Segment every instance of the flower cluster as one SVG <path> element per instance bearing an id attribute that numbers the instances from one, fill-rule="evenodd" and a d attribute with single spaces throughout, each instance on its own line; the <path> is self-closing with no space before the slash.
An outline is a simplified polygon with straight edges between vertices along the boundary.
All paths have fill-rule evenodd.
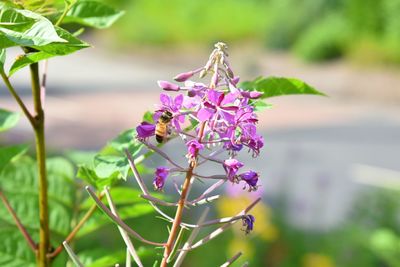
<path id="1" fill-rule="evenodd" d="M 156 123 L 142 122 L 137 128 L 137 135 L 139 139 L 144 140 L 154 135 L 159 121 L 162 114 L 167 111 L 173 115 L 168 126 L 168 132 L 183 136 L 188 151 L 187 156 L 190 161 L 194 161 L 199 153 L 203 151 L 208 144 L 222 144 L 222 148 L 229 152 L 230 157 L 222 162 L 228 180 L 234 183 L 245 182 L 250 191 L 257 189 L 258 175 L 254 170 L 238 174 L 238 170 L 245 165 L 234 158 L 246 146 L 255 158 L 264 144 L 263 137 L 257 134 L 256 125 L 258 121 L 252 105 L 253 101 L 261 96 L 260 92 L 243 90 L 238 87 L 239 77 L 235 76 L 227 60 L 227 46 L 223 43 L 217 43 L 214 50 L 205 66 L 199 69 L 179 74 L 175 77 L 175 81 L 185 83 L 180 85 L 166 81 L 159 81 L 158 85 L 164 90 L 178 92 L 178 94 L 174 97 L 164 93 L 160 95 L 160 104 L 154 114 L 153 118 Z M 210 85 L 190 80 L 198 72 L 202 78 L 208 74 L 212 74 Z M 158 190 L 163 186 L 166 177 L 156 174 L 155 183 Z M 193 128 L 195 132 L 192 136 L 187 130 L 189 125 L 197 125 Z M 199 138 L 200 131 L 202 136 Z"/>
<path id="2" fill-rule="evenodd" d="M 183 73 L 177 75 L 173 80 L 184 84 L 178 84 L 167 81 L 158 81 L 158 85 L 164 90 L 177 93 L 174 97 L 165 93 L 160 94 L 160 103 L 156 108 L 153 117 L 155 123 L 143 122 L 137 127 L 137 138 L 143 142 L 155 135 L 173 135 L 183 137 L 187 150 L 187 157 L 191 163 L 196 163 L 198 156 L 207 157 L 203 156 L 204 150 L 212 144 L 221 146 L 221 150 L 228 152 L 229 159 L 221 160 L 213 160 L 220 163 L 225 171 L 225 179 L 233 183 L 244 182 L 244 187 L 251 191 L 257 190 L 259 174 L 253 171 L 238 172 L 244 167 L 243 163 L 236 159 L 237 153 L 246 147 L 254 157 L 258 156 L 264 144 L 263 137 L 257 134 L 257 117 L 254 111 L 253 102 L 263 94 L 256 91 L 244 91 L 238 85 L 239 77 L 235 76 L 227 60 L 227 46 L 223 43 L 217 43 L 205 66 L 195 70 Z M 156 190 L 162 190 L 170 170 L 165 167 L 157 167 L 153 184 Z M 211 82 L 207 84 L 190 80 L 196 73 L 202 78 L 211 73 Z M 247 226 L 247 232 L 251 230 L 254 221 L 253 217 L 248 217 L 243 223 Z M 166 113 L 170 117 L 164 117 Z"/>

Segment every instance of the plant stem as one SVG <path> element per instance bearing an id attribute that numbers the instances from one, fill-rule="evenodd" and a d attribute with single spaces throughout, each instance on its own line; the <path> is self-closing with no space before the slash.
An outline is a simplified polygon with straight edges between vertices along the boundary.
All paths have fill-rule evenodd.
<path id="1" fill-rule="evenodd" d="M 182 219 L 183 212 L 187 198 L 190 187 L 194 169 L 196 165 L 196 160 L 192 161 L 191 160 L 188 170 L 187 169 L 185 180 L 183 184 L 180 199 L 179 199 L 175 216 L 171 229 L 167 242 L 165 246 L 163 258 L 160 267 L 166 267 L 168 258 L 172 251 L 176 237 L 179 231 L 180 226 Z M 203 135 L 205 125 L 204 121 L 200 127 L 199 136 L 199 142 L 201 142 Z M 197 158 L 198 151 L 195 152 L 195 158 Z"/>
<path id="2" fill-rule="evenodd" d="M 31 124 L 33 128 L 35 124 L 35 121 L 33 117 L 30 113 L 29 111 L 22 100 L 17 93 L 14 88 L 11 84 L 8 77 L 7 76 L 4 72 L 0 70 L 0 75 L 1 75 L 3 80 L 11 94 L 14 98 Z"/>
<path id="3" fill-rule="evenodd" d="M 31 81 L 32 85 L 32 91 L 35 113 L 34 119 L 36 120 L 33 129 L 35 134 L 36 154 L 38 167 L 39 189 L 39 217 L 40 221 L 39 240 L 39 248 L 37 256 L 38 267 L 49 267 L 49 261 L 47 254 L 50 250 L 49 214 L 48 209 L 48 190 L 46 166 L 45 134 L 45 128 L 44 130 L 45 121 L 44 112 L 42 106 L 40 87 L 38 63 L 30 64 Z"/>
<path id="4" fill-rule="evenodd" d="M 36 252 L 37 248 L 37 246 L 28 232 L 18 217 L 16 213 L 12 207 L 11 206 L 6 197 L 0 189 L 0 197 L 2 200 L 5 206 L 9 212 L 12 216 L 18 228 L 26 240 L 29 246 L 32 250 L 32 251 Z"/>

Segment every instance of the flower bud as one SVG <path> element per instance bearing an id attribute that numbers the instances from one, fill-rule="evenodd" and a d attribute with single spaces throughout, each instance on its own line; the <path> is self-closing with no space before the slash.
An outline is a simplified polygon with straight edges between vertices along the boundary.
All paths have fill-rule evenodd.
<path id="1" fill-rule="evenodd" d="M 165 184 L 165 181 L 169 173 L 169 169 L 165 167 L 157 167 L 156 171 L 155 172 L 155 177 L 153 181 L 153 183 L 155 190 L 160 191 L 162 190 Z"/>
<path id="2" fill-rule="evenodd" d="M 171 83 L 167 81 L 158 81 L 158 86 L 164 90 L 169 91 L 179 91 L 180 89 L 180 87 L 178 85 Z"/>
<path id="3" fill-rule="evenodd" d="M 245 227 L 244 231 L 248 234 L 252 231 L 254 227 L 255 217 L 253 215 L 247 214 L 249 215 L 245 215 L 242 219 L 242 223 L 243 227 Z"/>
<path id="4" fill-rule="evenodd" d="M 242 91 L 241 94 L 243 97 L 251 99 L 256 99 L 262 96 L 263 94 L 262 92 L 254 91 Z"/>
<path id="5" fill-rule="evenodd" d="M 187 80 L 193 76 L 194 74 L 194 72 L 192 71 L 188 71 L 190 72 L 181 73 L 175 76 L 174 79 L 175 81 L 179 82 L 183 82 Z"/>

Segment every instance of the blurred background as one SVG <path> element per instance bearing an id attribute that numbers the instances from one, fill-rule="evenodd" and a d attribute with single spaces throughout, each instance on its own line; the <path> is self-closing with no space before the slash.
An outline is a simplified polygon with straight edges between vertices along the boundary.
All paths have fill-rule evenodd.
<path id="1" fill-rule="evenodd" d="M 245 252 L 240 262 L 249 261 L 251 266 L 293 266 L 316 267 L 351 266 L 400 266 L 400 35 L 400 0 L 209 0 L 195 1 L 173 0 L 106 0 L 110 4 L 127 12 L 122 19 L 106 32 L 85 31 L 84 38 L 94 46 L 64 58 L 49 60 L 48 80 L 46 104 L 49 150 L 54 154 L 63 154 L 73 150 L 97 151 L 120 132 L 139 123 L 145 110 L 153 110 L 161 90 L 156 85 L 156 80 L 170 80 L 178 73 L 194 69 L 204 65 L 216 41 L 225 41 L 230 49 L 230 61 L 235 74 L 246 80 L 260 76 L 283 76 L 300 78 L 330 97 L 302 96 L 289 96 L 270 100 L 274 107 L 261 112 L 259 125 L 265 139 L 265 146 L 260 157 L 254 160 L 249 157 L 242 159 L 261 173 L 262 186 L 257 193 L 242 193 L 241 186 L 227 186 L 225 196 L 213 212 L 215 216 L 228 216 L 238 211 L 256 195 L 263 195 L 263 203 L 253 212 L 256 217 L 255 231 L 245 238 L 240 226 L 191 254 L 186 266 L 216 266 L 239 250 Z M 17 127 L 1 138 L 2 143 L 30 142 L 33 138 L 27 121 L 22 120 Z M 13 76 L 15 86 L 28 102 L 30 90 L 26 69 Z M 143 219 L 158 228 L 164 223 L 151 214 L 130 223 L 147 233 L 154 230 L 144 228 Z M 17 111 L 16 106 L 6 90 L 0 90 L 0 105 Z M 178 142 L 165 147 L 172 154 L 184 161 Z M 86 241 L 77 246 L 83 249 L 101 237 L 92 237 L 93 241 Z M 118 238 L 117 231 L 105 228 L 109 235 Z M 160 163 L 160 159 L 153 159 L 148 165 L 155 166 Z M 110 241 L 108 245 L 112 250 L 116 241 Z M 188 216 L 190 222 L 197 217 Z M 14 50 L 15 57 L 21 52 Z"/>

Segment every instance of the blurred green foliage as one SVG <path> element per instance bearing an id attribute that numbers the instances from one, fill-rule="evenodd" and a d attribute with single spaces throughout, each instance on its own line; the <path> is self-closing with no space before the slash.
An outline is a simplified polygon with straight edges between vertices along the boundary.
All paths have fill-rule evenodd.
<path id="1" fill-rule="evenodd" d="M 213 43 L 217 40 L 231 41 L 249 41 L 264 42 L 268 48 L 294 51 L 300 57 L 309 61 L 323 61 L 345 56 L 357 61 L 366 62 L 387 62 L 400 63 L 400 0 L 254 0 L 214 1 L 210 0 L 196 1 L 173 0 L 169 1 L 153 0 L 149 1 L 143 0 L 104 0 L 127 11 L 125 16 L 118 22 L 118 26 L 113 29 L 118 41 L 127 47 L 132 44 L 141 45 L 194 45 L 198 43 L 205 44 Z"/>

